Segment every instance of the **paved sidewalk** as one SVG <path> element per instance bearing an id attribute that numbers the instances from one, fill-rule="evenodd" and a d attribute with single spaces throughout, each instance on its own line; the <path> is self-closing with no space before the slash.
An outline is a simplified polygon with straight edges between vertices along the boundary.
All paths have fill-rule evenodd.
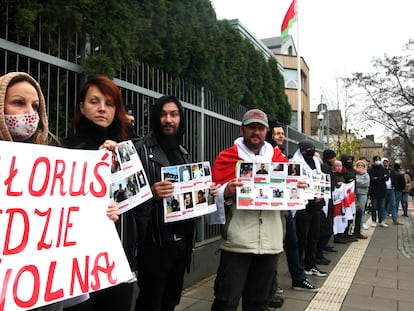
<path id="1" fill-rule="evenodd" d="M 318 294 L 291 290 L 291 281 L 286 262 L 286 257 L 282 255 L 279 262 L 279 284 L 284 290 L 285 303 L 281 309 L 269 309 L 273 310 L 339 310 L 348 311 L 373 310 L 377 311 L 386 310 L 410 311 L 414 310 L 414 204 L 410 197 L 409 218 L 401 217 L 404 225 L 400 226 L 392 224 L 391 218 L 385 219 L 390 228 L 371 228 L 362 232 L 370 238 L 345 245 L 332 243 L 339 253 L 325 253 L 325 257 L 333 261 L 327 266 L 319 266 L 320 269 L 329 272 L 329 276 L 324 278 L 313 276 L 309 277 L 312 283 L 320 287 Z M 175 311 L 209 311 L 213 300 L 214 274 L 202 281 L 183 291 L 181 302 Z M 369 213 L 366 216 L 367 224 L 371 223 Z M 237 309 L 241 311 L 241 306 Z"/>

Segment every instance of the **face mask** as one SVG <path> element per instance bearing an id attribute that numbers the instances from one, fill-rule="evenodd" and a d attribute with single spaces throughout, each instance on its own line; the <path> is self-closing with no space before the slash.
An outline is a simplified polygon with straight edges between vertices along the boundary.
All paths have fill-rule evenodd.
<path id="1" fill-rule="evenodd" d="M 312 158 L 314 156 L 315 152 L 315 150 L 313 149 L 309 149 L 311 150 L 305 150 L 305 156 L 309 158 Z"/>
<path id="2" fill-rule="evenodd" d="M 28 114 L 9 115 L 5 115 L 5 121 L 8 127 L 10 133 L 14 141 L 25 141 L 33 136 L 38 126 L 39 122 L 39 117 L 38 113 L 26 113 Z"/>
<path id="3" fill-rule="evenodd" d="M 381 161 L 375 161 L 376 166 L 377 165 L 381 165 Z"/>

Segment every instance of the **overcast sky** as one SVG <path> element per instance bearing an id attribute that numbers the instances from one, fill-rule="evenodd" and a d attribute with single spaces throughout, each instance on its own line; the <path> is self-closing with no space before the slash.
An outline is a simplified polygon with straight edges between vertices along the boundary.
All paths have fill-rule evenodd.
<path id="1" fill-rule="evenodd" d="M 353 72 L 359 71 L 366 72 L 371 71 L 371 61 L 373 57 L 381 57 L 385 54 L 392 56 L 401 54 L 404 46 L 410 38 L 414 39 L 414 1 L 408 0 L 396 0 L 390 1 L 376 0 L 299 0 L 299 52 L 306 62 L 310 69 L 311 109 L 315 110 L 320 101 L 322 94 L 330 107 L 336 108 L 336 85 L 335 80 L 340 77 L 348 76 Z M 243 25 L 259 39 L 280 36 L 280 27 L 291 0 L 211 0 L 218 19 L 239 19 Z M 296 24 L 289 31 L 298 47 Z"/>

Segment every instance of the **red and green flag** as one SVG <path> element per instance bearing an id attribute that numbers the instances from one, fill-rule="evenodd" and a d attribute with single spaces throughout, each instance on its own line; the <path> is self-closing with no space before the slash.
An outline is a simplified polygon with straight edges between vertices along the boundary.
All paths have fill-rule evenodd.
<path id="1" fill-rule="evenodd" d="M 287 11 L 281 26 L 281 39 L 283 40 L 288 34 L 289 30 L 293 24 L 296 20 L 297 16 L 297 0 L 292 0 L 292 2 L 289 7 Z"/>

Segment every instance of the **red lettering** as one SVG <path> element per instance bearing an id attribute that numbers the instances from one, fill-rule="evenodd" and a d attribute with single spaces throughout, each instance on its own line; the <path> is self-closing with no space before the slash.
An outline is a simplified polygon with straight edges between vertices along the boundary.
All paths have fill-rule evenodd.
<path id="1" fill-rule="evenodd" d="M 46 243 L 45 240 L 50 220 L 51 214 L 52 209 L 50 208 L 46 210 L 48 211 L 42 212 L 36 208 L 35 210 L 35 214 L 41 216 L 41 217 L 45 217 L 46 215 L 46 221 L 42 235 L 41 240 L 38 242 L 37 247 L 38 250 L 51 248 L 52 242 L 51 240 L 50 243 Z"/>
<path id="2" fill-rule="evenodd" d="M 11 191 L 13 178 L 17 175 L 18 171 L 18 169 L 15 169 L 16 156 L 14 156 L 13 155 L 12 160 L 10 167 L 9 175 L 7 179 L 6 179 L 4 183 L 7 187 L 7 195 L 10 196 L 21 196 L 23 192 L 21 191 Z"/>
<path id="3" fill-rule="evenodd" d="M 48 275 L 44 297 L 44 300 L 47 302 L 55 300 L 63 297 L 64 295 L 63 289 L 61 288 L 55 291 L 56 292 L 51 292 L 52 284 L 52 282 L 54 278 L 54 273 L 56 265 L 56 261 L 52 261 L 50 265 Z"/>
<path id="4" fill-rule="evenodd" d="M 80 184 L 79 190 L 76 191 L 72 188 L 74 188 L 74 184 L 76 167 L 77 162 L 73 162 L 72 165 L 72 169 L 70 183 L 70 187 L 69 192 L 71 196 L 73 196 L 86 195 L 85 190 L 85 183 L 87 167 L 87 163 L 85 162 L 83 165 L 82 175 L 81 178 L 77 177 L 76 180 L 80 180 L 81 182 L 81 186 Z"/>
<path id="5" fill-rule="evenodd" d="M 65 232 L 64 241 L 64 247 L 68 247 L 71 246 L 76 245 L 76 241 L 69 241 L 67 240 L 68 232 L 69 228 L 73 228 L 73 224 L 70 220 L 71 213 L 74 211 L 77 212 L 79 211 L 79 207 L 70 207 L 68 210 L 68 211 L 66 223 L 65 229 L 66 228 Z"/>
<path id="6" fill-rule="evenodd" d="M 7 228 L 5 240 L 4 245 L 3 254 L 6 255 L 16 254 L 22 251 L 23 251 L 26 246 L 28 241 L 29 229 L 29 221 L 27 213 L 22 209 L 14 208 L 6 210 L 8 214 L 10 214 Z M 22 233 L 21 243 L 13 248 L 10 248 L 9 241 L 10 243 L 10 236 L 11 236 L 13 220 L 16 213 L 20 214 L 22 217 L 24 224 L 24 230 Z"/>
<path id="7" fill-rule="evenodd" d="M 109 163 L 103 161 L 99 163 L 98 162 L 94 169 L 94 175 L 96 179 L 96 180 L 100 186 L 100 190 L 99 191 L 95 190 L 94 185 L 95 184 L 91 183 L 90 188 L 91 193 L 96 197 L 102 197 L 106 195 L 107 188 L 107 184 L 99 173 L 99 169 L 102 165 L 103 166 L 109 167 Z M 105 160 L 108 156 L 107 152 L 101 160 Z"/>
<path id="8" fill-rule="evenodd" d="M 50 163 L 48 158 L 46 157 L 41 157 L 37 159 L 36 160 L 33 167 L 29 181 L 29 191 L 32 196 L 38 197 L 44 195 L 46 191 L 47 186 L 49 182 L 50 174 Z M 35 175 L 36 171 L 37 173 L 37 168 L 39 164 L 44 164 L 46 168 L 46 170 L 44 178 L 40 178 L 38 179 L 43 180 L 43 184 L 41 188 L 38 190 L 34 190 L 33 187 Z"/>
<path id="9" fill-rule="evenodd" d="M 16 303 L 19 307 L 26 308 L 30 307 L 36 304 L 37 301 L 39 296 L 40 286 L 40 277 L 39 272 L 36 266 L 32 265 L 28 265 L 23 267 L 22 267 L 17 274 L 14 282 L 13 289 L 13 296 L 14 298 Z M 32 275 L 34 279 L 34 286 L 32 295 L 29 300 L 25 301 L 20 299 L 17 294 L 18 290 L 19 280 L 22 274 L 27 271 L 32 274 Z"/>
<path id="10" fill-rule="evenodd" d="M 51 194 L 53 197 L 55 185 L 57 180 L 61 181 L 60 182 L 60 193 L 63 197 L 66 193 L 66 191 L 64 191 L 64 180 L 63 176 L 65 171 L 65 166 L 66 168 L 65 162 L 62 160 L 56 160 L 56 163 L 53 176 L 52 186 L 51 190 Z M 59 171 L 59 165 L 61 165 L 61 169 Z"/>
<path id="11" fill-rule="evenodd" d="M 11 273 L 12 271 L 11 269 L 7 269 L 3 282 L 2 289 L 0 293 L 0 311 L 3 311 L 4 309 L 6 297 L 6 292 L 10 278 Z"/>
<path id="12" fill-rule="evenodd" d="M 57 248 L 61 246 L 62 236 L 62 232 L 64 232 L 63 245 L 65 247 L 76 245 L 76 241 L 68 241 L 68 237 L 67 239 L 69 228 L 73 228 L 73 224 L 70 220 L 70 216 L 73 211 L 79 211 L 79 207 L 68 207 L 67 212 L 66 223 L 65 220 L 65 208 L 61 208 L 60 212 L 59 225 L 58 231 L 56 236 L 56 240 L 55 247 Z M 47 211 L 43 212 L 35 208 L 35 214 L 42 217 L 46 217 L 46 219 L 42 236 L 37 245 L 38 250 L 51 248 L 53 240 L 51 237 L 50 241 L 46 242 L 47 235 L 50 221 L 52 210 L 50 207 Z"/>
<path id="13" fill-rule="evenodd" d="M 89 265 L 89 256 L 85 256 L 85 266 L 84 277 L 82 278 L 77 258 L 73 258 L 73 263 L 70 292 L 70 295 L 73 295 L 74 290 L 74 286 L 75 276 L 78 281 L 78 285 L 79 284 L 82 291 L 84 293 L 88 292 L 89 286 L 88 287 L 89 279 L 89 275 L 88 271 Z"/>
<path id="14" fill-rule="evenodd" d="M 93 276 L 94 282 L 91 283 L 91 289 L 96 290 L 100 289 L 100 283 L 99 272 L 102 272 L 107 275 L 108 281 L 111 284 L 116 284 L 116 279 L 113 279 L 111 274 L 115 267 L 115 262 L 114 262 L 110 265 L 107 251 L 102 253 L 99 253 L 95 260 L 93 270 L 92 268 L 91 275 Z M 105 262 L 105 266 L 100 266 L 99 263 L 101 257 L 103 257 Z"/>

